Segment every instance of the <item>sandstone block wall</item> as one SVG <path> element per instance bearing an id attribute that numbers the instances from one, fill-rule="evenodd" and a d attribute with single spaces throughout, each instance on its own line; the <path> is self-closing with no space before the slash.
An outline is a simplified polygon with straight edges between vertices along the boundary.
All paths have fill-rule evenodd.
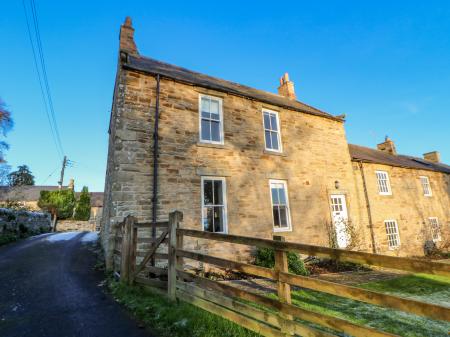
<path id="1" fill-rule="evenodd" d="M 57 223 L 56 230 L 59 231 L 96 231 L 96 222 L 94 221 L 66 220 L 59 220 Z"/>
<path id="2" fill-rule="evenodd" d="M 419 256 L 424 254 L 423 250 L 425 241 L 431 239 L 430 227 L 428 221 L 428 217 L 438 217 L 440 225 L 442 240 L 436 243 L 441 246 L 450 240 L 450 176 L 442 173 L 430 171 L 388 166 L 389 165 L 363 163 L 363 166 L 371 208 L 378 253 L 391 255 L 406 256 Z M 398 224 L 401 244 L 398 249 L 391 250 L 388 246 L 384 220 L 396 220 Z M 375 170 L 387 171 L 389 177 L 392 191 L 392 195 L 380 195 L 378 191 Z M 356 185 L 358 189 L 358 197 L 361 201 L 365 200 L 360 168 L 357 163 L 353 163 Z M 428 176 L 433 193 L 431 197 L 424 196 L 419 176 Z"/>
<path id="3" fill-rule="evenodd" d="M 167 220 L 170 211 L 177 209 L 184 213 L 183 227 L 201 230 L 201 176 L 218 176 L 226 178 L 228 221 L 228 233 L 233 234 L 270 238 L 273 234 L 269 179 L 281 179 L 287 181 L 293 231 L 277 233 L 285 236 L 288 241 L 325 245 L 329 244 L 328 228 L 331 221 L 329 198 L 330 194 L 345 194 L 351 223 L 363 237 L 357 249 L 370 249 L 370 242 L 366 241 L 367 227 L 356 192 L 353 172 L 342 122 L 301 113 L 258 102 L 248 99 L 162 79 L 160 87 L 160 126 L 158 200 L 157 220 Z M 111 127 L 107 174 L 105 187 L 104 234 L 104 245 L 108 250 L 108 236 L 114 224 L 120 222 L 128 213 L 136 216 L 139 221 L 150 221 L 151 215 L 153 127 L 154 123 L 156 82 L 154 77 L 122 69 L 119 73 L 115 95 Z M 199 94 L 206 94 L 223 98 L 224 134 L 225 142 L 223 146 L 199 144 Z M 283 154 L 268 154 L 264 149 L 264 136 L 262 124 L 262 108 L 278 111 L 280 120 Z M 233 251 L 222 245 L 206 246 L 203 242 L 195 240 L 191 245 L 199 249 L 235 256 Z M 334 186 L 338 180 L 339 190 Z"/>

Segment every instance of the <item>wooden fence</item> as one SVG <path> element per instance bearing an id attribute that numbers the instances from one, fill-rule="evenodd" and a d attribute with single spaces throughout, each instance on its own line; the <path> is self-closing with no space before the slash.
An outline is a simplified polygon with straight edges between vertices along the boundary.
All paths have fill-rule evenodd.
<path id="1" fill-rule="evenodd" d="M 123 282 L 131 283 L 136 282 L 147 285 L 156 286 L 166 285 L 168 296 L 171 300 L 180 299 L 232 321 L 264 336 L 336 336 L 339 332 L 352 336 L 395 336 L 395 335 L 329 315 L 301 308 L 291 303 L 291 286 L 301 287 L 379 306 L 438 320 L 450 321 L 450 308 L 355 287 L 322 280 L 305 276 L 295 275 L 288 272 L 287 252 L 292 252 L 394 269 L 417 273 L 426 273 L 450 277 L 450 265 L 444 263 L 408 258 L 403 258 L 281 241 L 207 232 L 180 228 L 183 213 L 176 211 L 170 214 L 169 223 L 160 223 L 163 232 L 152 244 L 150 249 L 139 266 L 135 265 L 137 234 L 138 225 L 131 216 L 125 219 L 121 238 L 121 268 L 120 277 Z M 183 241 L 185 237 L 274 249 L 275 253 L 275 268 L 270 269 L 222 258 L 184 249 Z M 257 293 L 241 289 L 230 284 L 205 278 L 184 269 L 186 259 L 210 264 L 222 268 L 270 280 L 276 283 L 278 299 L 271 298 Z M 169 243 L 167 270 L 146 265 L 154 255 L 159 245 L 165 241 Z M 167 275 L 167 283 L 138 276 L 144 270 L 148 270 L 152 276 Z"/>

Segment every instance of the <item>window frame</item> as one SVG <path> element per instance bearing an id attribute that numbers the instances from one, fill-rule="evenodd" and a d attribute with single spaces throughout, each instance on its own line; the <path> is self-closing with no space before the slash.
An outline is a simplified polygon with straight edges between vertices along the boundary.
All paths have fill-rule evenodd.
<path id="1" fill-rule="evenodd" d="M 380 170 L 376 170 L 375 172 L 376 176 L 377 187 L 379 195 L 392 195 L 392 187 L 391 187 L 389 175 L 387 171 Z M 386 176 L 386 186 L 388 190 L 387 192 L 382 191 L 380 190 L 380 186 L 378 174 L 385 174 Z"/>
<path id="2" fill-rule="evenodd" d="M 272 216 L 272 227 L 274 232 L 291 232 L 292 230 L 292 225 L 290 207 L 289 199 L 287 182 L 286 180 L 270 179 L 269 180 L 269 193 L 271 209 L 270 209 Z M 286 205 L 288 213 L 287 215 L 288 227 L 282 228 L 275 228 L 274 224 L 275 224 L 273 213 L 273 206 L 274 208 L 272 197 L 272 184 L 283 184 L 284 190 L 285 188 Z"/>
<path id="3" fill-rule="evenodd" d="M 223 128 L 224 130 L 223 108 L 223 99 L 220 97 L 218 97 L 210 95 L 203 94 L 199 94 L 198 103 L 199 125 L 199 143 L 209 144 L 224 145 L 224 133 Z M 211 100 L 217 100 L 219 103 L 219 131 L 220 141 L 206 140 L 202 139 L 202 98 L 207 98 Z"/>
<path id="4" fill-rule="evenodd" d="M 428 217 L 428 223 L 430 227 L 432 240 L 434 242 L 438 242 L 442 240 L 442 238 L 439 221 L 437 217 Z M 436 228 L 437 238 L 434 237 L 434 230 L 432 220 L 435 220 L 436 222 Z"/>
<path id="5" fill-rule="evenodd" d="M 385 229 L 386 233 L 388 246 L 389 250 L 394 250 L 399 249 L 401 245 L 401 241 L 400 236 L 398 222 L 394 219 L 387 219 L 389 220 L 384 220 Z M 392 234 L 388 234 L 387 229 L 387 223 L 393 223 L 395 224 L 396 234 L 396 238 L 398 242 L 397 246 L 391 246 L 390 244 L 389 235 L 394 235 Z"/>
<path id="6" fill-rule="evenodd" d="M 423 196 L 430 197 L 432 196 L 432 191 L 430 181 L 428 176 L 419 176 L 420 183 L 422 187 L 423 195 Z M 426 182 L 428 186 L 428 193 L 425 192 L 425 188 L 423 183 L 422 180 L 422 179 L 426 179 Z"/>
<path id="7" fill-rule="evenodd" d="M 205 231 L 204 226 L 204 214 L 203 210 L 205 206 L 204 203 L 204 181 L 206 180 L 217 181 L 221 181 L 222 183 L 222 187 L 223 209 L 224 214 L 223 221 L 223 231 L 219 232 L 210 232 L 211 233 L 216 233 L 227 234 L 228 232 L 227 208 L 227 198 L 226 179 L 225 177 L 209 176 L 201 176 L 201 187 L 200 185 L 201 191 L 201 230 L 206 232 L 210 231 Z"/>
<path id="8" fill-rule="evenodd" d="M 262 121 L 264 137 L 264 147 L 265 151 L 273 152 L 278 153 L 282 153 L 283 151 L 282 139 L 281 132 L 281 128 L 279 116 L 279 112 L 277 111 L 272 110 L 263 108 L 262 111 Z M 276 131 L 277 133 L 277 138 L 279 146 L 278 150 L 267 148 L 266 143 L 266 130 L 270 131 L 271 132 L 276 132 L 269 129 L 266 129 L 264 122 L 264 113 L 275 114 L 278 130 Z"/>

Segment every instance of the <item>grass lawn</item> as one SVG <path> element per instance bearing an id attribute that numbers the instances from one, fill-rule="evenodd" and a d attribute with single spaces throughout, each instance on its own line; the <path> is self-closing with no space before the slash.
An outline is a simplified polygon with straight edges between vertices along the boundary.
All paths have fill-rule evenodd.
<path id="1" fill-rule="evenodd" d="M 123 304 L 140 320 L 144 322 L 146 326 L 150 327 L 158 336 L 165 337 L 254 337 L 260 336 L 225 319 L 210 313 L 192 305 L 184 302 L 176 303 L 169 302 L 164 296 L 136 287 L 124 286 L 117 282 L 111 281 L 110 288 L 113 295 L 119 302 Z"/>
<path id="2" fill-rule="evenodd" d="M 303 308 L 345 319 L 358 324 L 365 325 L 402 336 L 412 337 L 423 336 L 432 337 L 447 336 L 450 329 L 450 323 L 442 321 L 431 320 L 414 315 L 401 312 L 396 310 L 388 309 L 315 291 L 304 289 L 292 292 L 292 303 Z M 441 277 L 417 274 L 385 281 L 373 282 L 359 285 L 363 288 L 399 296 L 437 304 L 444 306 L 450 306 L 450 279 Z"/>

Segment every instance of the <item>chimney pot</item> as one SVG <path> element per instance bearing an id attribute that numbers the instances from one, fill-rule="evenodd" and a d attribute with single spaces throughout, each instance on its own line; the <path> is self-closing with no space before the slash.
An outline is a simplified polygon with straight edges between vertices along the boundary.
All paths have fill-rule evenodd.
<path id="1" fill-rule="evenodd" d="M 377 144 L 377 149 L 384 152 L 394 155 L 396 155 L 397 154 L 395 145 L 393 141 L 387 136 L 386 135 L 385 140 L 383 143 Z"/>
<path id="2" fill-rule="evenodd" d="M 430 152 L 423 154 L 424 159 L 431 162 L 438 163 L 440 162 L 440 153 L 437 151 L 433 151 L 431 152 Z"/>
<path id="3" fill-rule="evenodd" d="M 296 100 L 296 96 L 294 88 L 294 84 L 293 82 L 289 80 L 289 76 L 287 72 L 280 78 L 280 85 L 278 88 L 278 94 L 282 96 L 286 97 L 292 100 Z"/>

